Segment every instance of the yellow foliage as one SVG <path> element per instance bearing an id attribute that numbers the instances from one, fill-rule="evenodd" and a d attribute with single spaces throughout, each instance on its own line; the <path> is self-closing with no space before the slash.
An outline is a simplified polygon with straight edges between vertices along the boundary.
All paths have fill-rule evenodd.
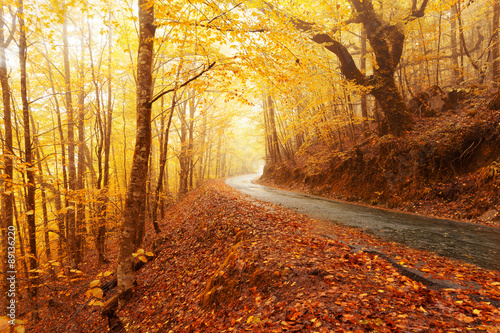
<path id="1" fill-rule="evenodd" d="M 103 296 L 103 290 L 100 288 L 93 288 L 92 291 L 92 296 L 96 297 L 97 298 L 102 298 Z"/>
<path id="2" fill-rule="evenodd" d="M 1 318 L 0 316 L 0 333 L 10 333 L 10 326 L 9 322 L 10 318 L 6 316 L 2 316 Z"/>
<path id="3" fill-rule="evenodd" d="M 93 287 L 99 286 L 101 285 L 101 281 L 99 280 L 95 280 L 91 282 L 90 283 L 90 288 L 95 288 Z"/>

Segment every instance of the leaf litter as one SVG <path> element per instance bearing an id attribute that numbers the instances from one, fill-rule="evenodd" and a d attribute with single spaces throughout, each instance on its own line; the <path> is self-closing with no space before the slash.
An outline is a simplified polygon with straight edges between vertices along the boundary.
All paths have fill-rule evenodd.
<path id="1" fill-rule="evenodd" d="M 478 300 L 472 296 L 482 295 L 494 300 L 500 300 L 500 281 L 497 273 L 421 251 L 409 249 L 397 244 L 384 242 L 355 229 L 311 219 L 281 207 L 256 201 L 236 192 L 220 181 L 214 181 L 192 193 L 172 209 L 163 226 L 165 239 L 164 246 L 153 266 L 138 273 L 139 286 L 134 292 L 136 298 L 119 313 L 131 332 L 329 332 L 333 331 L 376 332 L 453 331 L 460 330 L 497 332 L 500 325 L 499 309 L 489 302 Z M 464 288 L 433 290 L 403 275 L 392 265 L 379 255 L 362 251 L 353 252 L 348 243 L 361 243 L 378 249 L 398 260 L 404 266 L 419 268 L 431 277 L 451 280 Z"/>
<path id="2" fill-rule="evenodd" d="M 357 229 L 312 219 L 276 205 L 260 202 L 239 193 L 219 180 L 206 183 L 170 208 L 161 226 L 163 231 L 157 238 L 149 232 L 143 247 L 150 250 L 154 244 L 160 244 L 153 260 L 136 273 L 138 284 L 126 306 L 117 312 L 126 332 L 453 332 L 459 331 L 482 332 L 500 332 L 500 311 L 494 303 L 500 301 L 500 278 L 497 272 L 438 256 L 428 252 L 415 250 L 368 235 Z M 84 293 L 96 276 L 84 271 L 82 279 L 86 289 L 69 289 L 64 299 L 74 304 L 70 307 L 58 307 L 50 317 L 43 317 L 37 325 L 28 325 L 28 332 L 104 332 L 108 331 L 106 319 L 100 315 L 101 307 L 90 305 Z M 388 256 L 402 267 L 417 269 L 430 278 L 451 281 L 456 288 L 431 288 L 402 274 L 384 255 Z M 114 276 L 106 273 L 108 281 Z M 111 291 L 102 302 L 112 296 Z"/>

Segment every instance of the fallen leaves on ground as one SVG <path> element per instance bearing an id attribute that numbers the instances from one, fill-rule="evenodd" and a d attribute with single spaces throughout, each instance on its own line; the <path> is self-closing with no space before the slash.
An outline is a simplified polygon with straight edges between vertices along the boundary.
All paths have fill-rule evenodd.
<path id="1" fill-rule="evenodd" d="M 500 279 L 497 273 L 421 251 L 412 250 L 398 244 L 385 242 L 356 229 L 310 219 L 275 205 L 260 202 L 238 193 L 220 181 L 212 181 L 191 193 L 170 209 L 162 227 L 163 232 L 156 238 L 149 232 L 143 249 L 153 249 L 153 242 L 164 241 L 154 259 L 137 272 L 138 283 L 129 302 L 118 314 L 128 332 L 418 332 L 446 332 L 450 331 L 497 332 L 500 325 L 500 311 L 490 303 L 476 300 L 477 295 L 500 301 Z M 92 302 L 85 295 L 94 280 L 101 279 L 101 287 L 113 277 L 112 270 L 116 262 L 103 267 L 90 261 L 80 269 L 79 279 L 52 285 L 41 290 L 40 299 L 54 298 L 47 302 L 41 302 L 40 323 L 28 323 L 27 332 L 107 332 L 107 321 L 100 315 L 102 307 L 94 305 L 108 300 L 116 291 Z M 462 289 L 431 290 L 401 274 L 381 256 L 362 251 L 354 252 L 347 244 L 355 244 L 380 250 L 405 265 L 419 269 L 434 278 L 447 279 L 466 287 Z M 111 253 L 116 253 L 116 243 L 112 243 Z"/>
<path id="2" fill-rule="evenodd" d="M 163 226 L 166 243 L 152 266 L 144 268 L 138 275 L 139 286 L 134 291 L 134 299 L 118 314 L 130 332 L 240 332 L 244 331 L 265 332 L 295 332 L 365 331 L 388 332 L 431 331 L 497 331 L 500 324 L 500 312 L 493 305 L 475 300 L 470 294 L 486 295 L 495 300 L 500 300 L 500 280 L 493 272 L 394 244 L 382 242 L 351 228 L 327 225 L 273 205 L 255 201 L 237 193 L 221 182 L 212 182 L 191 194 L 173 208 Z M 403 276 L 382 257 L 364 252 L 353 253 L 346 244 L 354 241 L 378 247 L 411 266 L 424 263 L 428 274 L 444 278 L 453 278 L 464 284 L 472 281 L 477 289 L 430 290 L 420 283 Z M 323 237 L 319 233 L 333 235 L 334 239 Z"/>

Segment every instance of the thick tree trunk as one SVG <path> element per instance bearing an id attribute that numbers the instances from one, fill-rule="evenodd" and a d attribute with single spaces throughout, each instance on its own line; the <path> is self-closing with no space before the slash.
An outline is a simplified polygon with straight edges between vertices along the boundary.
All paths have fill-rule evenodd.
<path id="1" fill-rule="evenodd" d="M 117 275 L 119 292 L 122 296 L 120 306 L 124 304 L 129 290 L 133 287 L 135 280 L 133 265 L 133 250 L 140 245 L 142 241 L 138 236 L 138 232 L 144 224 L 144 207 L 143 203 L 145 199 L 148 161 L 151 145 L 151 108 L 152 86 L 152 75 L 155 31 L 154 18 L 154 7 L 146 0 L 139 0 L 139 44 L 137 66 L 137 95 L 136 106 L 137 118 L 136 141 L 125 206 L 118 259 Z"/>
<path id="2" fill-rule="evenodd" d="M 379 76 L 377 80 L 378 84 L 373 88 L 371 92 L 379 104 L 385 115 L 385 120 L 381 129 L 381 135 L 388 134 L 401 135 L 406 130 L 410 128 L 413 122 L 407 107 L 397 86 L 393 76 L 384 75 L 383 77 Z M 385 124 L 388 127 L 385 129 Z"/>
<path id="3" fill-rule="evenodd" d="M 361 106 L 363 131 L 364 137 L 367 138 L 369 137 L 368 108 L 367 97 L 367 93 L 362 93 L 361 100 Z M 367 66 L 366 67 L 367 48 L 367 42 L 366 33 L 363 29 L 360 36 L 361 51 L 360 57 L 361 57 L 360 62 L 360 69 L 366 76 L 366 72 Z"/>
<path id="4" fill-rule="evenodd" d="M 30 257 L 29 261 L 30 272 L 29 277 L 30 281 L 29 296 L 34 303 L 34 318 L 38 318 L 37 300 L 38 282 L 38 273 L 34 272 L 38 266 L 35 214 L 35 192 L 36 188 L 35 181 L 35 175 L 32 152 L 32 145 L 30 127 L 30 114 L 27 93 L 27 73 L 26 69 L 27 53 L 27 45 L 23 11 L 24 9 L 23 0 L 19 0 L 19 27 L 20 31 L 19 44 L 20 73 L 21 79 L 21 94 L 23 114 L 24 138 L 24 152 L 27 181 L 27 188 L 25 201 L 28 230 L 29 247 Z"/>
<path id="5" fill-rule="evenodd" d="M 270 144 L 272 163 L 277 163 L 282 161 L 281 153 L 277 131 L 275 116 L 275 112 L 274 103 L 271 95 L 267 95 L 267 109 L 268 115 L 270 136 L 271 140 Z"/>
<path id="6" fill-rule="evenodd" d="M 352 22 L 362 23 L 368 39 L 374 53 L 377 67 L 372 78 L 368 77 L 358 69 L 351 55 L 346 47 L 326 33 L 313 34 L 312 40 L 316 43 L 322 45 L 337 56 L 340 62 L 340 69 L 345 78 L 360 85 L 372 88 L 372 94 L 381 106 L 386 118 L 388 133 L 400 136 L 404 130 L 411 128 L 412 120 L 404 101 L 394 79 L 394 73 L 400 61 L 403 49 L 405 36 L 403 24 L 392 25 L 375 11 L 372 0 L 349 0 L 357 15 Z M 417 10 L 417 1 L 413 0 L 411 13 L 407 20 L 415 19 L 423 16 L 428 1 L 424 0 Z M 314 29 L 315 24 L 300 20 L 293 20 L 294 25 L 301 31 L 310 31 Z"/>
<path id="7" fill-rule="evenodd" d="M 13 218 L 13 204 L 14 200 L 13 177 L 13 138 L 12 129 L 11 104 L 11 98 L 6 59 L 6 49 L 12 37 L 5 39 L 4 32 L 4 27 L 3 4 L 0 8 L 0 81 L 2 92 L 4 131 L 3 157 L 4 169 L 4 190 L 2 194 L 3 203 L 2 218 L 0 226 L 2 230 L 4 243 L 0 250 L 4 251 L 2 255 L 2 265 L 7 265 L 9 257 L 8 249 L 9 245 L 6 231 L 10 231 L 14 229 Z M 2 287 L 5 288 L 3 295 L 6 295 L 10 283 L 4 278 L 2 282 Z M 1 304 L 2 308 L 0 315 L 4 314 L 7 304 Z M 3 298 L 7 302 L 7 297 Z"/>

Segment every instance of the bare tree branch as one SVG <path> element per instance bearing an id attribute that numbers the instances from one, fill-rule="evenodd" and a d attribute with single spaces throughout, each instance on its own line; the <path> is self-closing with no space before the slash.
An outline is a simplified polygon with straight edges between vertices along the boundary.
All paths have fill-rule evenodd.
<path id="1" fill-rule="evenodd" d="M 419 18 L 423 17 L 425 14 L 425 10 L 428 4 L 428 0 L 423 0 L 422 4 L 421 4 L 419 9 L 417 9 L 417 1 L 419 0 L 412 0 L 412 5 L 411 14 L 404 20 L 407 22 L 412 21 Z"/>
<path id="2" fill-rule="evenodd" d="M 177 87 L 163 91 L 163 92 L 157 94 L 149 103 L 152 104 L 166 94 L 174 91 L 187 85 L 191 82 L 195 80 L 211 69 L 215 64 L 217 62 L 212 62 L 209 66 L 193 77 L 186 81 L 184 83 Z"/>

